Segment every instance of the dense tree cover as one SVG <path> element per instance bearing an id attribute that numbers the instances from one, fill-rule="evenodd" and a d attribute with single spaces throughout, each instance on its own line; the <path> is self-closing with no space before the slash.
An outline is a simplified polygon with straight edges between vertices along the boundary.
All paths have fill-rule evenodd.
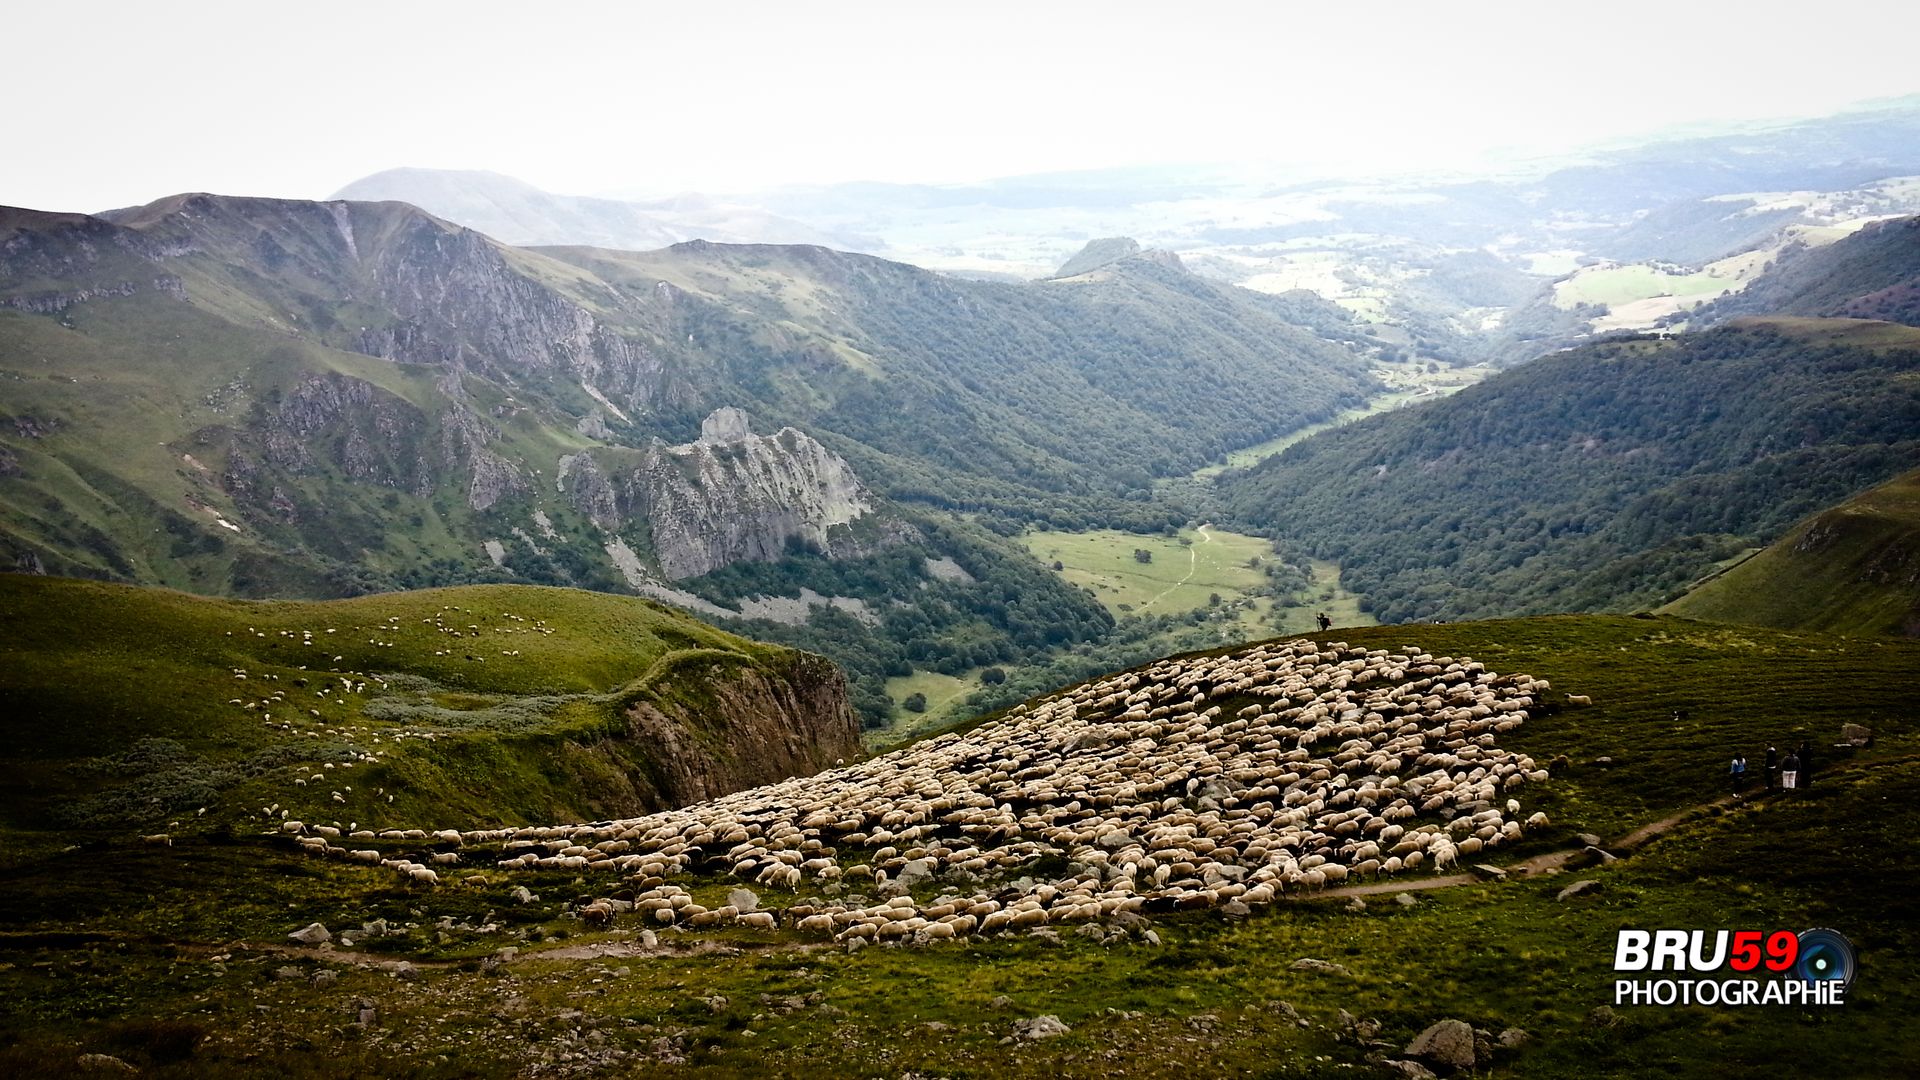
<path id="1" fill-rule="evenodd" d="M 1750 324 L 1667 341 L 1642 338 L 1596 344 L 1519 367 L 1442 401 L 1373 418 L 1302 442 L 1260 466 L 1221 478 L 1223 500 L 1244 526 L 1266 530 L 1293 550 L 1341 561 L 1345 580 L 1383 621 L 1463 618 L 1562 610 L 1622 610 L 1658 603 L 1743 546 L 1768 540 L 1800 517 L 1908 468 L 1920 449 L 1920 351 L 1852 346 L 1822 328 Z"/>
<path id="2" fill-rule="evenodd" d="M 736 625 L 746 635 L 796 646 L 828 656 L 844 667 L 853 685 L 855 706 L 869 727 L 884 722 L 892 703 L 885 697 L 884 680 L 920 669 L 954 675 L 986 665 L 1019 664 L 1075 644 L 1103 640 L 1113 628 L 1113 619 L 1094 598 L 1051 573 L 1044 564 L 976 526 L 915 515 L 917 538 L 860 558 L 833 561 L 801 553 L 770 563 L 741 563 L 680 585 L 716 603 L 731 604 L 753 596 L 797 596 L 804 587 L 825 596 L 856 598 L 867 602 L 867 618 L 817 605 L 808 621 L 799 627 L 759 619 Z M 928 559 L 951 559 L 967 577 L 939 577 L 928 570 Z"/>
<path id="3" fill-rule="evenodd" d="M 1009 671 L 1006 681 L 984 686 L 964 699 L 967 709 L 976 715 L 1001 709 L 1108 672 L 1130 668 L 1162 657 L 1246 640 L 1250 634 L 1234 608 L 1212 607 L 1180 613 L 1124 618 L 1104 640 L 1077 644 L 1049 655 L 1024 658 L 1022 667 Z"/>
<path id="4" fill-rule="evenodd" d="M 1656 259 L 1697 266 L 1765 244 L 1783 227 L 1797 221 L 1800 212 L 1791 208 L 1757 210 L 1753 199 L 1702 198 L 1659 205 L 1610 236 L 1596 238 L 1593 251 L 1620 262 L 1638 262 Z"/>
<path id="5" fill-rule="evenodd" d="M 1920 326 L 1920 216 L 1874 223 L 1835 243 L 1813 249 L 1800 244 L 1783 250 L 1774 266 L 1744 290 L 1717 301 L 1693 314 L 1694 326 L 1715 323 L 1742 314 L 1837 316 L 1884 320 Z"/>

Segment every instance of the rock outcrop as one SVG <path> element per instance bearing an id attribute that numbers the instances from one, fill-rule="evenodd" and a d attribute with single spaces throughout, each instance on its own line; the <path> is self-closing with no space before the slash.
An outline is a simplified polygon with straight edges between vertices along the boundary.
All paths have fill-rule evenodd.
<path id="1" fill-rule="evenodd" d="M 806 776 L 861 756 L 858 724 L 849 704 L 845 678 L 831 662 L 811 654 L 792 652 L 774 660 L 751 661 L 737 654 L 705 651 L 669 658 L 670 673 L 653 681 L 660 688 L 635 699 L 626 708 L 630 740 L 646 752 L 645 770 L 654 792 L 640 792 L 640 802 L 649 810 L 677 807 L 794 776 Z"/>
<path id="2" fill-rule="evenodd" d="M 777 560 L 797 543 L 829 554 L 852 554 L 866 549 L 848 527 L 874 510 L 874 499 L 845 461 L 810 436 L 790 426 L 769 437 L 752 434 L 747 413 L 725 407 L 709 415 L 696 442 L 671 446 L 656 438 L 641 455 L 581 455 L 569 461 L 562 484 L 575 507 L 608 532 L 620 532 L 631 523 L 644 523 L 663 575 L 674 580 L 706 574 L 737 562 Z"/>

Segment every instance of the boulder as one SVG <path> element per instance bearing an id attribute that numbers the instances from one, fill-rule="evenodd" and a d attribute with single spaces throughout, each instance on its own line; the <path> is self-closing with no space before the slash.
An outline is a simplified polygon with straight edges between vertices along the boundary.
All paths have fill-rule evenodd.
<path id="1" fill-rule="evenodd" d="M 1598 880 L 1588 879 L 1575 882 L 1559 891 L 1555 899 L 1559 901 L 1565 901 L 1577 896 L 1599 891 L 1601 884 Z"/>
<path id="2" fill-rule="evenodd" d="M 317 946 L 332 940 L 332 935 L 328 929 L 318 922 L 314 922 L 299 930 L 292 932 L 287 935 L 290 940 L 298 944 L 309 946 Z"/>
<path id="3" fill-rule="evenodd" d="M 1484 878 L 1494 881 L 1505 881 L 1509 874 L 1503 869 L 1489 864 L 1481 863 L 1471 865 L 1472 872 Z"/>
<path id="4" fill-rule="evenodd" d="M 1055 1015 L 1048 1014 L 1032 1018 L 1019 1020 L 1014 1023 L 1013 1039 L 1034 1040 L 1052 1037 L 1067 1033 L 1071 1029 Z"/>
<path id="5" fill-rule="evenodd" d="M 738 909 L 739 913 L 745 914 L 759 910 L 758 895 L 749 889 L 741 888 L 735 888 L 728 893 L 727 904 Z"/>
<path id="6" fill-rule="evenodd" d="M 1403 907 L 1411 907 L 1416 906 L 1419 902 L 1416 896 L 1411 892 L 1401 892 L 1394 895 L 1394 903 Z"/>
<path id="7" fill-rule="evenodd" d="M 1593 866 L 1604 866 L 1616 861 L 1618 858 L 1597 845 L 1590 845 L 1585 847 L 1569 861 L 1569 865 L 1578 867 Z"/>
<path id="8" fill-rule="evenodd" d="M 1471 1025 L 1456 1019 L 1444 1019 L 1436 1022 L 1420 1033 L 1407 1047 L 1405 1052 L 1409 1057 L 1451 1069 L 1472 1069 L 1476 1060 L 1474 1034 Z"/>
<path id="9" fill-rule="evenodd" d="M 1291 970 L 1321 972 L 1345 976 L 1350 975 L 1350 971 L 1342 965 L 1316 958 L 1299 958 L 1290 965 Z"/>

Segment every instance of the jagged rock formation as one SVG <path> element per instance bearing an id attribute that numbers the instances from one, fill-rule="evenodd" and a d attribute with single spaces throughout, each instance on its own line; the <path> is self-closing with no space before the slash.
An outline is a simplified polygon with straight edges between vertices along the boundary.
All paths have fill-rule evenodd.
<path id="1" fill-rule="evenodd" d="M 771 436 L 754 435 L 746 412 L 726 406 L 708 415 L 696 442 L 671 446 L 656 438 L 640 456 L 623 455 L 626 464 L 603 468 L 594 454 L 569 461 L 562 482 L 576 507 L 604 531 L 619 532 L 634 520 L 644 521 L 662 572 L 670 579 L 692 578 L 740 561 L 765 561 L 782 557 L 795 542 L 833 555 L 864 549 L 848 527 L 874 510 L 876 502 L 845 461 L 804 432 L 788 427 Z"/>

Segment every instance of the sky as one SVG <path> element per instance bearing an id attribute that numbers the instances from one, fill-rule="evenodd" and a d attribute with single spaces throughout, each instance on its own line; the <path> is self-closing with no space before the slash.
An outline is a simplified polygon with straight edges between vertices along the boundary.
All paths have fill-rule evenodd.
<path id="1" fill-rule="evenodd" d="M 1028 173 L 1166 162 L 1257 162 L 1324 172 L 1473 168 L 1493 158 L 1555 153 L 1676 125 L 1821 115 L 1856 101 L 1919 92 L 1920 4 L 1829 0 L 1817 5 L 1759 0 L 1616 0 L 1606 5 L 1494 2 L 1243 3 L 907 2 L 494 3 L 397 0 L 308 4 L 67 0 L 30 7 L 22 0 L 0 22 L 0 99 L 8 103 L 0 204 L 84 212 L 135 204 L 184 190 L 321 199 L 358 177 L 396 166 L 495 170 L 564 194 L 746 192 L 786 184 L 846 181 L 961 182 Z"/>

